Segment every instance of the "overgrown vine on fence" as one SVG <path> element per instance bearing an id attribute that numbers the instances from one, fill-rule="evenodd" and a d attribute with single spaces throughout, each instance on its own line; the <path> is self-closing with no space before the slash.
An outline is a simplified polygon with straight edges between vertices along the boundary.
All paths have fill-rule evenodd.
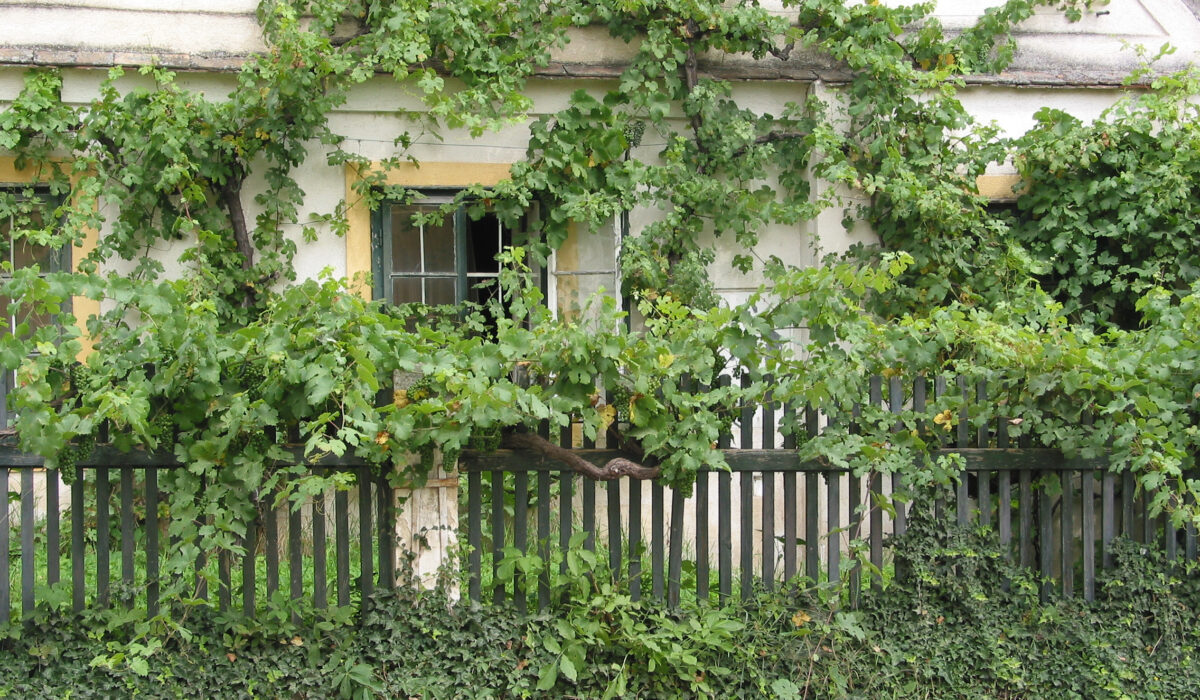
<path id="1" fill-rule="evenodd" d="M 3 288 L 15 307 L 64 319 L 60 327 L 22 325 L 0 341 L 0 358 L 21 380 L 11 398 L 23 447 L 67 465 L 106 423 L 117 446 L 172 450 L 188 468 L 172 473 L 172 527 L 180 545 L 167 568 L 190 566 L 197 548 L 236 548 L 247 514 L 271 498 L 277 486 L 317 489 L 326 483 L 291 462 L 279 443 L 298 432 L 306 455 L 351 452 L 394 470 L 397 481 L 420 482 L 430 462 L 406 456 L 465 449 L 474 433 L 580 421 L 587 436 L 618 429 L 640 463 L 671 485 L 686 488 L 698 467 L 723 463 L 716 438 L 743 406 L 763 399 L 845 407 L 861 402 L 864 376 L 951 374 L 994 383 L 997 402 L 968 416 L 975 426 L 1000 422 L 1081 455 L 1110 449 L 1116 466 L 1136 473 L 1178 519 L 1193 519 L 1197 483 L 1181 478 L 1195 446 L 1197 296 L 1181 289 L 1192 277 L 1158 278 L 1163 248 L 1137 259 L 1142 329 L 1093 331 L 1029 288 L 1032 273 L 1062 274 L 1034 261 L 1059 244 L 1038 232 L 1052 228 L 1041 193 L 1021 201 L 1032 217 L 1008 234 L 975 191 L 974 176 L 1009 152 L 992 128 L 975 124 L 956 97 L 969 74 L 1002 70 L 1014 55 L 1010 29 L 1045 4 L 1077 16 L 1091 3 L 1009 0 L 962 33 L 945 33 L 927 3 L 907 7 L 806 0 L 777 16 L 751 2 L 584 0 L 416 3 L 351 0 L 266 0 L 259 9 L 267 50 L 248 59 L 227 96 L 207 95 L 165 69 L 113 70 L 93 102 L 65 103 L 55 71 L 31 71 L 23 94 L 0 114 L 0 145 L 61 199 L 0 198 L 0 217 L 13 217 L 13 238 L 71 248 L 100 228 L 99 244 L 69 274 L 13 269 Z M 320 150 L 330 165 L 366 165 L 327 121 L 352 88 L 381 73 L 392 75 L 425 101 L 423 110 L 397 110 L 413 126 L 397 138 L 395 163 L 404 162 L 418 134 L 458 128 L 475 135 L 528 119 L 527 81 L 585 24 L 633 44 L 614 88 L 575 92 L 565 110 L 531 121 L 528 156 L 494 189 L 470 188 L 458 203 L 487 201 L 509 220 L 537 201 L 544 211 L 530 255 L 542 256 L 564 241 L 570 221 L 596 226 L 636 207 L 658 208 L 663 216 L 625 240 L 622 277 L 645 325 L 630 333 L 612 299 L 599 299 L 589 321 L 553 318 L 516 250 L 506 259 L 501 306 L 411 326 L 414 310 L 365 302 L 336 280 L 294 282 L 291 261 L 298 245 L 346 224 L 339 210 L 312 219 L 293 171 Z M 807 457 L 903 474 L 910 483 L 949 478 L 947 468 L 927 456 L 959 398 L 948 396 L 897 416 L 864 405 L 858 432 L 835 428 L 800 447 Z M 1022 141 L 1024 171 L 1037 183 L 1067 171 L 1056 144 L 1064 128 L 1089 143 L 1120 142 L 1126 162 L 1144 156 L 1150 138 L 1194 138 L 1179 98 L 1195 88 L 1191 77 L 1175 77 L 1093 133 L 1054 114 Z M 798 271 L 756 250 L 760 230 L 795 225 L 841 203 L 835 189 L 813 190 L 814 177 L 866 193 L 864 215 L 882 235 L 883 250 L 863 251 L 858 260 Z M 761 61 L 788 61 L 806 51 L 824 54 L 845 83 L 828 98 L 806 93 L 770 115 L 741 103 L 737 85 L 705 73 L 705 55 L 745 55 Z M 714 239 L 736 248 L 735 266 L 761 272 L 770 285 L 744 305 L 718 305 L 705 272 L 715 255 Z M 63 311 L 72 295 L 101 300 L 104 312 L 86 320 L 94 350 L 76 370 L 81 338 Z M 972 271 L 998 249 L 1007 278 L 994 290 L 984 290 Z M 396 371 L 424 374 L 422 389 L 376 401 Z M 384 186 L 382 171 L 371 171 L 358 195 L 373 201 L 413 194 Z M 744 386 L 709 388 L 728 370 L 751 378 Z M 168 280 L 162 250 L 178 255 L 184 274 Z M 245 201 L 252 176 L 260 212 L 251 222 Z M 788 328 L 808 335 L 803 351 L 781 339 Z M 192 524 L 198 513 L 216 514 L 211 535 Z M 1074 422 L 1084 409 L 1097 415 L 1093 430 Z M 612 388 L 618 405 L 606 405 L 596 386 Z M 1080 188 L 1087 172 L 1063 179 Z M 1147 192 L 1156 202 L 1177 190 Z M 1170 293 L 1146 286 L 1169 281 Z"/>

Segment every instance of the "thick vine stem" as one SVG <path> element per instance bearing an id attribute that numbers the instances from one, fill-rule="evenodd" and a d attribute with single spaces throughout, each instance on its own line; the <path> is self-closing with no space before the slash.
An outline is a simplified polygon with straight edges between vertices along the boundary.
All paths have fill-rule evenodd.
<path id="1" fill-rule="evenodd" d="M 243 256 L 242 269 L 247 270 L 253 267 L 254 250 L 250 239 L 250 235 L 241 201 L 241 179 L 234 180 L 232 179 L 220 187 L 220 195 L 229 215 L 237 249 Z"/>
<path id="2" fill-rule="evenodd" d="M 617 458 L 610 460 L 602 467 L 595 466 L 571 450 L 558 446 L 537 435 L 528 433 L 515 433 L 504 436 L 503 446 L 510 449 L 526 449 L 534 451 L 546 457 L 562 462 L 575 471 L 595 480 L 605 481 L 628 477 L 639 480 L 649 480 L 657 478 L 661 472 L 660 467 L 648 467 L 625 458 Z"/>

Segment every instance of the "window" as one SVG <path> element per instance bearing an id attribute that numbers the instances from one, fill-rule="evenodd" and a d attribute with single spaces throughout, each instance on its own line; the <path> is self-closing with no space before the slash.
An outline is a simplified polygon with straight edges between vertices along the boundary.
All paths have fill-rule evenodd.
<path id="1" fill-rule="evenodd" d="M 0 281 L 11 278 L 10 271 L 35 266 L 43 273 L 66 270 L 69 254 L 66 248 L 55 249 L 32 241 L 25 233 L 43 227 L 41 213 L 51 194 L 45 191 L 23 187 L 0 187 L 0 260 L 9 264 L 0 268 Z M 9 308 L 13 299 L 0 295 L 0 311 L 5 321 L 0 334 L 14 334 L 21 324 L 28 324 L 30 331 L 56 322 L 51 316 L 34 314 L 30 309 L 21 309 L 19 313 L 12 313 Z M 0 372 L 0 428 L 8 425 L 7 393 L 16 380 L 14 371 Z"/>
<path id="2" fill-rule="evenodd" d="M 483 303 L 497 292 L 497 285 L 487 283 L 498 278 L 500 270 L 496 257 L 504 248 L 513 245 L 513 233 L 494 215 L 486 212 L 480 219 L 472 219 L 461 206 L 450 215 L 425 223 L 420 216 L 437 213 L 442 205 L 452 200 L 452 196 L 444 193 L 427 193 L 421 199 L 409 204 L 385 202 L 376 213 L 373 222 L 373 275 L 375 296 L 396 304 L 415 302 L 432 305 L 455 304 L 465 301 Z"/>

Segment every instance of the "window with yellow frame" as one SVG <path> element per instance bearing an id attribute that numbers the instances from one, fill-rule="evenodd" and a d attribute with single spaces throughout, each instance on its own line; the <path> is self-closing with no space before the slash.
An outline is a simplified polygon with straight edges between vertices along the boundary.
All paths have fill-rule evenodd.
<path id="1" fill-rule="evenodd" d="M 41 274 L 70 269 L 72 262 L 72 249 L 48 246 L 46 227 L 53 224 L 43 219 L 47 203 L 58 204 L 62 198 L 40 183 L 37 172 L 18 168 L 14 158 L 0 156 L 0 263 L 0 279 L 8 278 L 15 270 L 36 267 Z M 11 308 L 13 300 L 0 296 L 0 314 L 4 314 L 1 334 L 33 331 L 40 327 L 56 323 L 56 319 L 34 313 L 27 309 L 17 311 Z M 7 394 L 15 379 L 12 372 L 0 372 L 0 426 L 8 426 Z M 89 315 L 98 311 L 98 304 L 91 299 L 74 298 L 70 305 L 81 328 Z M 81 258 L 95 245 L 96 233 L 90 232 L 77 254 Z M 91 348 L 85 338 L 83 355 Z"/>

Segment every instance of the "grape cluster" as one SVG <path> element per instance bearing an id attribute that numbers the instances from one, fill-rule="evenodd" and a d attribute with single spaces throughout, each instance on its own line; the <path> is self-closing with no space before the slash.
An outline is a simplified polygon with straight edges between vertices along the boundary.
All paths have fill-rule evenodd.
<path id="1" fill-rule="evenodd" d="M 494 426 L 487 428 L 477 428 L 473 431 L 469 440 L 469 447 L 474 450 L 484 452 L 493 452 L 499 449 L 502 439 L 502 435 L 500 426 Z"/>
<path id="2" fill-rule="evenodd" d="M 91 370 L 85 365 L 81 363 L 72 363 L 68 369 L 71 386 L 73 391 L 77 392 L 87 384 L 92 375 Z"/>
<path id="3" fill-rule="evenodd" d="M 640 120 L 628 121 L 624 128 L 624 135 L 630 148 L 634 148 L 640 145 L 646 126 L 645 122 Z"/>
<path id="4" fill-rule="evenodd" d="M 94 434 L 79 436 L 72 442 L 66 444 L 55 457 L 53 467 L 57 468 L 63 481 L 70 486 L 74 481 L 79 463 L 91 456 L 96 443 Z"/>
<path id="5" fill-rule="evenodd" d="M 427 374 L 415 382 L 407 391 L 407 398 L 413 402 L 418 402 L 430 398 L 434 393 L 434 382 Z"/>
<path id="6" fill-rule="evenodd" d="M 631 391 L 627 387 L 619 386 L 611 390 L 609 398 L 610 403 L 615 409 L 615 423 L 620 424 L 629 424 L 630 405 L 632 397 Z"/>
<path id="7" fill-rule="evenodd" d="M 149 434 L 153 437 L 161 441 L 169 441 L 174 438 L 175 428 L 174 416 L 169 411 L 165 411 L 158 414 L 152 421 L 149 430 Z"/>

